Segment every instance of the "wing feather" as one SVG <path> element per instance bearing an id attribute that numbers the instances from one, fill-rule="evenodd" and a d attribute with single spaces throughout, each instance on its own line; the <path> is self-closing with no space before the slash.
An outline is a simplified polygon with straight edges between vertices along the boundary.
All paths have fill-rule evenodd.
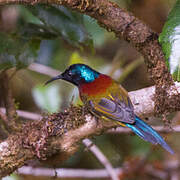
<path id="1" fill-rule="evenodd" d="M 91 99 L 90 104 L 93 109 L 93 111 L 99 115 L 105 116 L 106 117 L 110 119 L 125 123 L 133 124 L 135 121 L 135 116 L 132 103 L 131 102 L 129 98 L 128 97 L 126 102 L 124 99 L 120 99 L 110 94 L 110 95 L 105 98 L 101 98 L 99 102 L 97 102 L 92 100 Z"/>

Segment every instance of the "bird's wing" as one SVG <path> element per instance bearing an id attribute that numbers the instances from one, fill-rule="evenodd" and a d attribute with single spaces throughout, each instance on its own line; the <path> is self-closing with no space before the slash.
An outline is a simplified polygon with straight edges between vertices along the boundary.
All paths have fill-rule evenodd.
<path id="1" fill-rule="evenodd" d="M 105 98 L 101 98 L 99 102 L 91 100 L 89 101 L 91 108 L 92 106 L 92 111 L 99 115 L 104 116 L 110 119 L 125 123 L 133 124 L 135 121 L 135 116 L 132 103 L 131 102 L 128 96 L 126 99 L 126 101 L 123 99 L 119 100 L 121 99 L 114 96 L 110 95 Z"/>

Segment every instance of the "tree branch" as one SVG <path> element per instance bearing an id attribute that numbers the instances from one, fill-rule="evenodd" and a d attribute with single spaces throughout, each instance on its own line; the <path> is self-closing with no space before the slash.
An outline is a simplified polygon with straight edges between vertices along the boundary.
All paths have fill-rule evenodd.
<path id="1" fill-rule="evenodd" d="M 0 138 L 2 139 L 6 139 L 8 134 L 10 133 L 7 131 L 6 121 L 7 123 L 8 119 L 7 121 L 7 115 L 6 117 L 5 112 L 3 113 L 0 108 Z"/>
<path id="2" fill-rule="evenodd" d="M 130 43 L 145 57 L 146 61 L 145 61 L 150 75 L 153 80 L 157 85 L 161 80 L 168 81 L 172 86 L 173 82 L 171 76 L 168 72 L 168 70 L 164 62 L 164 56 L 162 52 L 161 47 L 158 42 L 158 34 L 152 30 L 145 24 L 137 18 L 130 13 L 125 10 L 120 8 L 116 3 L 106 0 L 47 0 L 0 0 L 0 5 L 13 4 L 21 4 L 34 5 L 40 3 L 63 5 L 77 11 L 88 15 L 96 19 L 100 26 L 104 27 L 109 31 L 113 31 L 117 37 L 122 38 Z"/>
<path id="3" fill-rule="evenodd" d="M 26 124 L 22 129 L 22 131 L 8 137 L 8 139 L 0 143 L 0 177 L 5 176 L 25 164 L 26 160 L 38 158 L 42 160 L 55 154 L 60 153 L 60 157 L 59 162 L 63 161 L 75 152 L 76 152 L 78 147 L 77 143 L 82 139 L 93 135 L 101 133 L 105 129 L 116 126 L 109 122 L 110 123 L 99 123 L 97 126 L 97 120 L 91 115 L 90 115 L 86 109 L 79 107 L 69 107 L 65 112 L 54 114 L 48 116 L 44 116 L 40 121 L 34 121 Z"/>
<path id="4" fill-rule="evenodd" d="M 41 120 L 43 117 L 39 114 L 34 113 L 20 110 L 17 110 L 18 116 L 23 117 L 23 118 L 37 121 L 37 120 Z M 180 125 L 176 125 L 176 126 L 171 127 L 172 129 L 165 128 L 164 126 L 152 126 L 157 132 L 162 133 L 179 133 L 180 131 Z M 115 129 L 111 129 L 107 130 L 106 134 L 107 133 L 114 134 L 126 134 L 133 133 L 129 128 L 117 127 Z M 0 108 L 0 111 L 5 112 L 5 109 L 4 108 Z"/>
<path id="5" fill-rule="evenodd" d="M 81 141 L 82 139 L 99 134 L 103 132 L 107 129 L 110 129 L 117 126 L 111 122 L 98 121 L 99 122 L 97 125 L 97 120 L 88 111 L 85 107 L 70 107 L 64 112 L 42 117 L 41 121 L 37 121 L 28 123 L 22 128 L 22 132 L 20 132 L 14 135 L 10 135 L 6 141 L 0 143 L 0 176 L 5 176 L 13 171 L 18 168 L 24 165 L 27 160 L 36 158 L 45 159 L 55 154 L 60 153 L 60 157 L 59 162 L 63 161 L 76 152 L 78 147 L 77 143 Z M 135 106 L 135 113 L 147 117 L 146 115 L 153 114 L 153 92 L 154 87 L 149 88 L 136 91 L 130 93 L 131 98 Z M 180 92 L 180 83 L 175 85 Z M 146 96 L 142 96 L 144 92 L 149 91 Z M 146 101 L 148 102 L 147 106 L 143 105 Z M 29 120 L 31 115 L 28 114 Z M 146 108 L 151 110 L 146 111 Z M 147 107 L 150 106 L 150 108 Z M 23 111 L 20 112 L 23 113 Z"/>
<path id="6" fill-rule="evenodd" d="M 0 79 L 1 83 L 0 82 L 1 89 L 1 93 L 2 91 L 3 97 L 4 105 L 6 109 L 6 116 L 8 117 L 2 117 L 3 121 L 4 119 L 4 124 L 8 131 L 12 133 L 14 131 L 20 130 L 19 129 L 19 124 L 17 122 L 17 118 L 16 109 L 13 96 L 12 97 L 12 92 L 10 86 L 10 78 L 7 71 L 2 71 L 0 75 Z"/>
<path id="7" fill-rule="evenodd" d="M 162 133 L 171 133 L 169 132 L 174 133 L 179 133 L 180 131 L 180 125 L 176 125 L 178 126 L 173 126 L 171 130 L 166 128 L 162 126 L 153 126 L 153 130 L 154 128 L 157 132 Z M 114 134 L 119 134 L 117 133 L 121 134 L 134 133 L 128 128 L 116 127 L 118 128 L 108 130 L 107 133 Z"/>
<path id="8" fill-rule="evenodd" d="M 104 166 L 106 169 L 108 173 L 112 179 L 113 180 L 120 180 L 117 174 L 111 164 L 108 160 L 96 145 L 93 144 L 92 141 L 89 140 L 89 139 L 85 139 L 82 141 L 85 146 L 91 151 Z"/>
<path id="9" fill-rule="evenodd" d="M 144 57 L 147 68 L 150 78 L 154 81 L 156 86 L 155 93 L 155 112 L 159 114 L 167 114 L 167 112 L 172 112 L 180 110 L 180 94 L 175 94 L 171 99 L 171 103 L 169 100 L 168 94 L 167 92 L 174 83 L 168 69 L 165 64 L 165 59 L 160 45 L 158 41 L 158 34 L 152 30 L 145 24 L 137 18 L 130 13 L 125 10 L 121 9 L 116 3 L 106 0 L 0 0 L 0 5 L 13 4 L 21 4 L 34 5 L 40 3 L 52 4 L 63 5 L 77 11 L 88 15 L 96 19 L 100 26 L 104 27 L 109 31 L 113 31 L 117 37 L 122 38 L 127 41 L 131 43 Z"/>
<path id="10" fill-rule="evenodd" d="M 93 170 L 81 169 L 69 169 L 61 168 L 54 170 L 55 169 L 45 168 L 35 168 L 27 166 L 25 166 L 23 167 L 18 169 L 18 173 L 20 174 L 27 175 L 40 176 L 44 176 L 55 177 L 55 170 L 57 174 L 57 177 L 62 178 L 96 178 L 94 179 L 101 178 L 108 178 L 110 177 L 106 169 L 97 169 Z M 115 168 L 115 172 L 119 175 L 121 175 L 122 171 L 123 171 L 122 168 Z"/>
<path id="11" fill-rule="evenodd" d="M 61 178 L 89 178 L 93 179 L 102 178 L 109 178 L 109 175 L 105 169 L 95 169 L 91 170 L 83 169 L 71 169 L 59 168 L 55 170 L 50 168 L 34 168 L 29 166 L 25 166 L 23 167 L 18 169 L 18 173 L 24 175 L 43 176 L 55 177 L 55 172 L 57 173 L 56 177 Z M 148 174 L 149 174 L 154 177 L 157 178 L 164 180 L 168 178 L 168 172 L 162 170 L 158 170 L 158 169 L 151 166 L 152 165 L 146 165 L 144 171 Z M 122 175 L 124 178 L 124 169 L 122 168 L 115 168 L 116 173 L 121 177 Z"/>
<path id="12" fill-rule="evenodd" d="M 135 114 L 136 114 L 142 118 L 145 118 L 154 116 L 154 101 L 155 87 L 153 86 L 151 87 L 145 88 L 138 90 L 129 92 L 129 95 L 134 106 L 134 108 Z M 39 120 L 41 119 L 41 115 L 25 111 L 19 110 L 17 110 L 18 115 L 26 119 Z M 179 93 L 180 93 L 180 83 L 176 83 L 176 87 Z M 0 108 L 0 112 L 1 110 L 4 114 L 5 113 L 5 109 L 4 108 Z M 168 99 L 171 100 L 171 97 Z"/>
<path id="13" fill-rule="evenodd" d="M 37 63 L 33 63 L 31 64 L 30 64 L 28 68 L 29 70 L 37 72 L 41 74 L 47 75 L 51 77 L 53 77 L 59 75 L 61 72 L 50 67 L 46 66 L 42 64 Z"/>
<path id="14" fill-rule="evenodd" d="M 17 110 L 18 116 L 19 116 L 26 119 L 35 120 L 41 120 L 42 118 L 43 117 L 39 114 L 33 113 L 27 111 Z M 5 108 L 0 108 L 0 112 L 5 113 L 6 112 Z"/>
<path id="15" fill-rule="evenodd" d="M 130 92 L 129 93 L 130 98 L 134 106 L 135 112 L 138 115 L 143 118 L 154 116 L 155 114 L 154 110 L 155 106 L 155 102 L 154 102 L 156 97 L 155 92 L 155 87 L 153 86 L 151 87 L 145 88 L 138 90 Z M 176 95 L 180 94 L 180 83 L 175 82 L 175 88 L 174 90 L 174 86 L 171 86 L 169 90 L 167 92 L 167 98 L 169 102 L 169 104 L 173 101 Z M 176 110 L 180 108 L 179 106 L 176 108 L 174 108 L 174 113 Z M 171 109 L 168 109 L 168 106 L 166 110 L 169 112 L 171 112 Z"/>

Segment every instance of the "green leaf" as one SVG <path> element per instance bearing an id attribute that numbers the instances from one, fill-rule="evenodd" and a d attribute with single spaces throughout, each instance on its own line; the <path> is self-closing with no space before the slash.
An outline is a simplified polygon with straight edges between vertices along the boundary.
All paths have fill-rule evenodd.
<path id="1" fill-rule="evenodd" d="M 53 39 L 57 38 L 58 34 L 54 32 L 53 32 L 45 27 L 46 26 L 39 24 L 27 23 L 23 25 L 20 25 L 19 31 L 20 35 L 24 37 L 25 38 L 30 39 L 28 38 L 33 38 L 41 40 L 46 39 Z"/>
<path id="2" fill-rule="evenodd" d="M 45 86 L 39 85 L 32 89 L 34 90 L 32 91 L 34 99 L 36 103 L 41 109 L 46 110 L 49 112 L 56 112 L 58 111 L 60 106 L 61 100 L 59 93 L 59 86 L 55 84 L 54 84 L 50 86 Z"/>
<path id="3" fill-rule="evenodd" d="M 162 49 L 165 55 L 166 63 L 168 67 L 170 72 L 172 75 L 174 80 L 180 82 L 180 0 L 177 0 L 176 4 L 175 5 L 168 16 L 168 18 L 163 28 L 163 30 L 161 34 L 160 33 L 159 41 L 162 46 Z"/>
<path id="4" fill-rule="evenodd" d="M 106 38 L 105 34 L 106 30 L 100 27 L 94 19 L 89 16 L 85 15 L 84 16 L 84 23 L 87 30 L 89 34 L 91 34 L 93 41 L 95 47 L 101 47 L 105 42 Z"/>
<path id="5" fill-rule="evenodd" d="M 32 14 L 36 17 L 40 19 L 45 28 L 56 34 L 60 36 L 71 44 L 77 47 L 81 47 L 86 46 L 92 48 L 92 40 L 89 36 L 84 27 L 83 22 L 83 15 L 76 13 L 73 12 L 62 6 L 49 5 L 45 5 L 41 4 L 42 5 L 30 6 L 26 6 L 27 9 L 31 11 Z"/>
<path id="6" fill-rule="evenodd" d="M 0 32 L 0 70 L 3 69 L 5 69 L 15 67 L 18 69 L 23 68 L 27 66 L 34 61 L 36 56 L 37 56 L 37 50 L 38 50 L 40 45 L 40 41 L 39 40 L 31 39 L 26 39 L 22 37 L 17 34 L 7 34 L 4 32 Z"/>

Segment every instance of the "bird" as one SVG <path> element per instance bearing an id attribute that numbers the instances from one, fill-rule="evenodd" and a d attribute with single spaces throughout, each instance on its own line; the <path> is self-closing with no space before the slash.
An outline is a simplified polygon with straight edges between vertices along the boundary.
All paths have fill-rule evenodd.
<path id="1" fill-rule="evenodd" d="M 67 68 L 64 72 L 57 76 L 52 78 L 45 83 L 46 85 L 55 80 L 61 79 L 71 83 L 78 87 L 79 93 L 80 98 L 84 104 L 84 105 L 88 107 L 90 112 L 97 116 L 110 121 L 117 122 L 117 126 L 118 125 L 129 128 L 137 135 L 144 140 L 153 144 L 158 144 L 162 146 L 166 150 L 172 154 L 174 154 L 174 152 L 171 148 L 165 141 L 158 132 L 157 132 L 150 126 L 136 115 L 135 116 L 133 105 L 131 101 L 127 91 L 117 82 L 109 76 L 101 73 L 84 64 L 73 64 Z"/>

